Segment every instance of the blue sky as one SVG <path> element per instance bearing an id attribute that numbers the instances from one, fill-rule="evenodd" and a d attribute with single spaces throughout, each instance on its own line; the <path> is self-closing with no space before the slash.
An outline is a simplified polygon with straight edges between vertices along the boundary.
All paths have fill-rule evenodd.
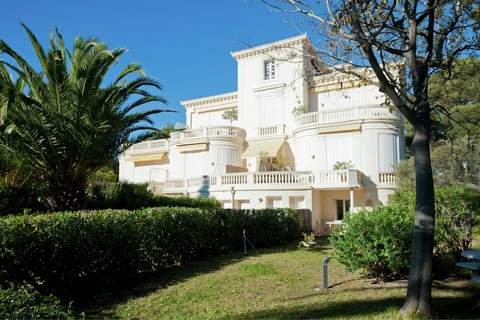
<path id="1" fill-rule="evenodd" d="M 34 32 L 44 45 L 48 44 L 48 33 L 57 26 L 70 48 L 76 35 L 94 36 L 104 41 L 113 48 L 126 46 L 129 50 L 120 62 L 120 67 L 134 61 L 141 63 L 148 75 L 160 81 L 164 87 L 163 95 L 168 99 L 168 106 L 179 111 L 175 114 L 161 114 L 155 117 L 155 124 L 160 127 L 167 123 L 184 122 L 184 111 L 179 104 L 181 100 L 216 94 L 236 90 L 236 64 L 229 52 L 259 44 L 264 43 L 299 34 L 287 16 L 269 11 L 267 7 L 258 0 L 134 0 L 62 0 L 22 1 L 4 1 L 0 15 L 0 38 L 30 60 L 34 59 L 34 54 L 20 22 L 26 23 Z"/>

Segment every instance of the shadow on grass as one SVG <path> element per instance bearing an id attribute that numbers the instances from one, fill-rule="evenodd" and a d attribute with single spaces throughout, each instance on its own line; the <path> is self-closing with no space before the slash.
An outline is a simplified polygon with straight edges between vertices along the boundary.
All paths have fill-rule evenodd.
<path id="1" fill-rule="evenodd" d="M 377 299 L 373 300 L 369 299 L 359 299 L 348 301 L 332 301 L 324 304 L 314 303 L 292 307 L 283 308 L 281 307 L 268 310 L 264 310 L 247 313 L 232 317 L 228 317 L 224 319 L 240 320 L 247 319 L 312 319 L 362 317 L 371 318 L 378 316 L 386 319 L 390 317 L 395 318 L 403 302 L 403 298 L 396 297 L 391 298 Z M 474 302 L 470 299 L 466 299 L 449 297 L 433 298 L 433 307 L 435 311 L 434 319 L 478 319 L 480 314 L 470 309 Z"/>
<path id="2" fill-rule="evenodd" d="M 76 310 L 85 312 L 89 318 L 113 318 L 114 314 L 106 314 L 101 311 L 109 310 L 115 305 L 135 298 L 142 297 L 161 289 L 189 279 L 196 276 L 213 272 L 251 257 L 268 254 L 286 252 L 297 250 L 297 243 L 290 243 L 269 248 L 251 249 L 245 254 L 242 252 L 237 252 L 216 256 L 205 257 L 205 260 L 189 262 L 179 266 L 175 266 L 142 275 L 134 281 L 127 284 L 122 284 L 108 289 L 101 293 L 94 293 L 92 297 L 88 297 L 82 301 L 79 301 Z"/>

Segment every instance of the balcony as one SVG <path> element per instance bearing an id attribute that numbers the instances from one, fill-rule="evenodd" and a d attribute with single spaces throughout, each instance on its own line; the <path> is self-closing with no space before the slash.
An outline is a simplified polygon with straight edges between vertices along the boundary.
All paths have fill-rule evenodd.
<path id="1" fill-rule="evenodd" d="M 239 190 L 303 189 L 315 188 L 316 189 L 333 189 L 356 188 L 361 186 L 362 175 L 360 171 L 351 169 L 349 170 L 311 171 L 282 171 L 256 172 L 236 173 L 214 176 L 189 179 L 185 180 L 181 179 L 174 179 L 166 181 L 163 188 L 165 193 L 174 194 L 192 192 L 197 192 L 202 189 L 210 191 L 229 191 L 233 187 Z"/>
<path id="2" fill-rule="evenodd" d="M 125 151 L 125 155 L 127 156 L 131 156 L 149 154 L 154 154 L 166 152 L 168 151 L 168 142 L 165 138 L 160 140 L 156 140 L 146 141 L 139 143 L 134 144 Z"/>
<path id="3" fill-rule="evenodd" d="M 380 185 L 387 186 L 395 187 L 396 185 L 396 177 L 395 173 L 389 172 L 380 172 L 378 175 L 378 182 Z"/>
<path id="4" fill-rule="evenodd" d="M 257 130 L 257 136 L 262 137 L 280 136 L 285 135 L 285 125 L 281 124 L 283 125 L 276 125 L 264 127 L 258 127 Z"/>
<path id="5" fill-rule="evenodd" d="M 245 138 L 245 130 L 237 127 L 221 126 L 215 126 L 213 127 L 204 127 L 198 128 L 188 129 L 181 131 L 176 132 L 172 132 L 170 140 L 173 142 L 180 140 L 199 138 L 216 137 L 238 137 Z"/>
<path id="6" fill-rule="evenodd" d="M 312 112 L 301 115 L 295 118 L 295 121 L 298 127 L 304 127 L 313 125 L 337 123 L 343 122 L 365 120 L 387 119 L 388 120 L 396 120 L 399 118 L 393 113 L 392 113 L 388 107 L 376 105 L 372 105 L 370 106 L 363 106 L 344 109 L 340 110 L 322 111 Z"/>

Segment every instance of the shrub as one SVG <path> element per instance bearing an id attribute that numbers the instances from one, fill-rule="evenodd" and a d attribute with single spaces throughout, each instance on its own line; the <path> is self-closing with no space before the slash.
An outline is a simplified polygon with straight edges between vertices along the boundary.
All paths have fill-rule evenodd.
<path id="1" fill-rule="evenodd" d="M 0 215 L 19 214 L 25 211 L 43 211 L 47 209 L 47 205 L 43 196 L 44 185 L 40 183 L 34 183 L 32 184 L 24 185 L 16 187 L 10 187 L 6 188 L 0 185 Z"/>
<path id="2" fill-rule="evenodd" d="M 347 215 L 343 221 L 343 225 L 335 230 L 331 237 L 332 244 L 339 259 L 350 270 L 361 270 L 365 275 L 383 280 L 395 279 L 407 275 L 410 262 L 411 248 L 413 237 L 415 196 L 413 192 L 396 193 L 390 206 L 378 207 L 371 212 L 365 211 Z M 463 187 L 458 186 L 454 187 L 436 187 L 436 217 L 433 272 L 436 277 L 442 277 L 447 276 L 454 266 L 455 260 L 461 251 L 469 248 L 472 241 L 473 227 L 477 221 L 480 208 L 480 195 L 477 191 Z"/>
<path id="3" fill-rule="evenodd" d="M 399 206 L 381 206 L 376 208 L 371 212 L 365 210 L 346 215 L 341 226 L 335 229 L 330 238 L 336 256 L 350 271 L 361 270 L 366 276 L 373 277 L 383 280 L 388 280 L 396 278 L 406 273 L 409 265 L 412 240 L 413 222 L 413 215 Z"/>
<path id="4" fill-rule="evenodd" d="M 86 293 L 103 286 L 123 281 L 145 272 L 153 271 L 170 266 L 242 248 L 243 242 L 241 230 L 245 229 L 249 240 L 257 247 L 268 246 L 291 240 L 297 236 L 298 232 L 296 218 L 292 210 L 253 210 L 249 211 L 215 210 L 205 210 L 190 208 L 149 208 L 136 211 L 118 210 L 111 210 L 84 212 L 64 212 L 32 216 L 12 216 L 0 219 L 0 267 L 0 284 L 9 281 L 42 281 L 48 289 L 61 296 Z"/>
<path id="5" fill-rule="evenodd" d="M 5 286 L 0 286 L 0 319 L 37 319 L 41 320 L 46 319 L 75 319 L 74 315 L 72 311 L 62 305 L 59 299 L 52 295 L 42 295 L 34 289 L 31 285 L 25 284 L 9 284 Z"/>
<path id="6" fill-rule="evenodd" d="M 174 207 L 189 207 L 211 209 L 220 208 L 220 203 L 214 199 L 205 197 L 193 198 L 184 196 L 180 197 L 162 196 L 153 195 L 148 189 L 146 184 L 138 184 L 119 182 L 121 183 L 112 183 L 94 184 L 89 187 L 87 201 L 87 209 L 124 209 L 133 210 L 148 207 L 161 207 L 165 206 Z"/>
<path id="7" fill-rule="evenodd" d="M 463 186 L 449 186 L 445 187 L 436 187 L 435 194 L 436 219 L 435 232 L 435 249 L 438 256 L 443 255 L 451 254 L 458 258 L 461 251 L 465 250 L 470 248 L 473 240 L 473 228 L 478 222 L 480 211 L 480 193 L 476 190 Z M 414 212 L 415 204 L 415 195 L 412 190 L 411 192 L 406 192 L 396 193 L 393 199 L 393 204 L 403 207 L 405 211 Z"/>

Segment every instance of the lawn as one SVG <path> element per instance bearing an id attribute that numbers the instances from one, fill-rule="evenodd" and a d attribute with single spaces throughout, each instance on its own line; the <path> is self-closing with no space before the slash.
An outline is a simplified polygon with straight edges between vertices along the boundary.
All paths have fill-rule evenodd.
<path id="1" fill-rule="evenodd" d="M 95 317 L 130 319 L 300 319 L 334 318 L 371 319 L 390 319 L 395 318 L 404 298 L 406 282 L 376 283 L 370 279 L 362 279 L 359 274 L 346 272 L 343 266 L 334 259 L 330 264 L 330 288 L 326 290 L 320 289 L 322 278 L 322 258 L 330 253 L 330 249 L 326 246 L 317 251 L 308 251 L 297 249 L 293 244 L 272 249 L 251 251 L 246 256 L 240 253 L 210 258 L 206 261 L 192 263 L 165 271 L 158 275 L 152 275 L 133 286 L 115 293 L 97 297 L 90 306 L 87 315 Z M 479 318 L 480 314 L 471 311 L 472 297 L 476 289 L 468 285 L 468 281 L 458 279 L 435 282 L 433 291 L 436 316 L 442 318 Z"/>

